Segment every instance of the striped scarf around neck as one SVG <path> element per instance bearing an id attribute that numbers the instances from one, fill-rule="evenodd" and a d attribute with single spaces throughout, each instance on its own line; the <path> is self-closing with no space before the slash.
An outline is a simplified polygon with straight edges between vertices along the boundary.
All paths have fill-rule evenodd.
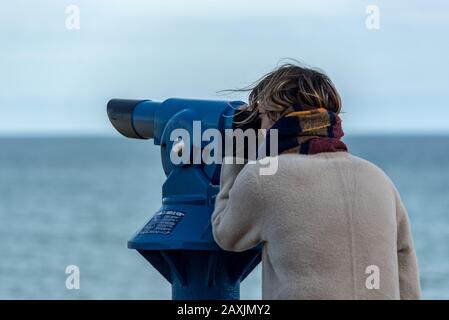
<path id="1" fill-rule="evenodd" d="M 346 145 L 341 139 L 344 135 L 341 124 L 342 122 L 338 114 L 323 108 L 316 108 L 293 105 L 290 112 L 285 115 L 273 124 L 271 128 L 267 130 L 265 141 L 265 150 L 264 154 L 268 155 L 272 154 L 270 148 L 272 136 L 270 131 L 274 129 L 278 129 L 278 146 L 277 154 L 290 153 L 308 154 L 308 155 L 326 152 L 332 152 L 349 151 Z"/>

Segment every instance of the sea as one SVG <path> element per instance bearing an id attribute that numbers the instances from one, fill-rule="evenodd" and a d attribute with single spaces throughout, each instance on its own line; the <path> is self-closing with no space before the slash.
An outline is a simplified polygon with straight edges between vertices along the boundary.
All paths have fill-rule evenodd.
<path id="1" fill-rule="evenodd" d="M 165 179 L 160 160 L 160 150 L 152 141 L 136 140 L 119 137 L 2 137 L 0 141 L 0 299 L 171 299 L 171 286 L 143 257 L 133 250 L 127 249 L 127 240 L 159 209 L 161 202 L 161 187 Z M 424 299 L 449 299 L 449 136 L 350 136 L 345 139 L 351 152 L 376 164 L 388 174 L 396 185 L 408 210 L 418 257 Z M 241 299 L 259 299 L 261 295 L 261 269 L 259 265 L 241 285 Z M 70 265 L 79 269 L 79 287 L 74 284 Z"/>

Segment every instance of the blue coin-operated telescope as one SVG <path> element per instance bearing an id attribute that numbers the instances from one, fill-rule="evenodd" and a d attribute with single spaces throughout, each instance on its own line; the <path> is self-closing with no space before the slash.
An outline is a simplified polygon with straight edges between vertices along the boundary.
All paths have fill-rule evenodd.
<path id="1" fill-rule="evenodd" d="M 142 255 L 172 284 L 172 299 L 240 299 L 240 283 L 257 265 L 261 259 L 261 249 L 257 248 L 238 253 L 225 251 L 219 248 L 213 238 L 210 218 L 214 208 L 214 201 L 219 188 L 220 164 L 199 162 L 175 164 L 170 159 L 170 152 L 182 153 L 202 150 L 207 143 L 195 138 L 194 121 L 201 121 L 200 135 L 207 129 L 218 129 L 221 133 L 224 145 L 224 129 L 232 129 L 234 112 L 244 102 L 239 102 L 178 99 L 168 99 L 162 102 L 147 100 L 132 100 L 114 99 L 109 101 L 107 108 L 108 117 L 115 128 L 126 137 L 141 139 L 153 139 L 155 145 L 160 145 L 162 166 L 167 178 L 162 187 L 162 206 L 145 225 L 128 241 L 128 247 L 136 250 Z M 171 140 L 171 132 L 176 129 L 186 129 L 193 138 L 188 141 Z"/>

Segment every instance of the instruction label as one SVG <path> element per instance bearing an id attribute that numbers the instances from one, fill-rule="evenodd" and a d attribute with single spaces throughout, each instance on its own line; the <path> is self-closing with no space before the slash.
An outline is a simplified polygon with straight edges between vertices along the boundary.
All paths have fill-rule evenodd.
<path id="1" fill-rule="evenodd" d="M 169 235 L 175 227 L 184 216 L 184 213 L 182 212 L 170 210 L 161 210 L 156 213 L 152 218 L 138 234 L 162 234 Z"/>

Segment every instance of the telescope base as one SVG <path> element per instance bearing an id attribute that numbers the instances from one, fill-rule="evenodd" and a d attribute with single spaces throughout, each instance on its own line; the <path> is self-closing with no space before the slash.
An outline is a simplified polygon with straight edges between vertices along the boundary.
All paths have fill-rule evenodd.
<path id="1" fill-rule="evenodd" d="M 238 253 L 219 250 L 210 251 L 204 250 L 199 251 L 193 250 L 138 250 L 172 285 L 172 300 L 236 300 L 240 299 L 240 283 L 254 268 L 261 261 L 261 252 L 259 248 Z"/>

